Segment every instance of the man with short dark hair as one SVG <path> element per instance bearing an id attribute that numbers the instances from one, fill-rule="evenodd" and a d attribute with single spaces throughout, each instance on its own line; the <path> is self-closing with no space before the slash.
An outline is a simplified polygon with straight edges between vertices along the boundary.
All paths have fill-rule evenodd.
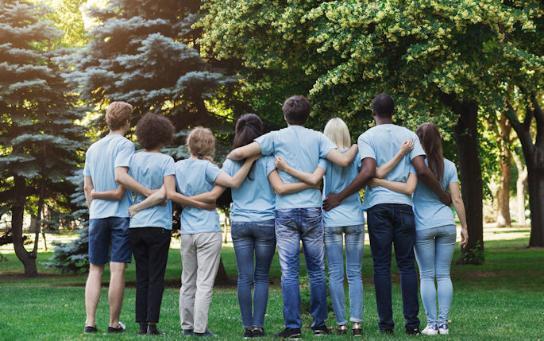
<path id="1" fill-rule="evenodd" d="M 329 334 L 329 331 L 325 323 L 327 318 L 327 307 L 324 256 L 324 234 L 321 208 L 322 204 L 321 191 L 316 188 L 311 188 L 296 193 L 276 196 L 276 237 L 282 275 L 281 279 L 283 296 L 285 329 L 276 336 L 284 338 L 295 338 L 300 336 L 302 323 L 300 313 L 299 265 L 300 243 L 302 241 L 310 283 L 310 310 L 313 320 L 311 327 L 315 335 Z M 288 127 L 280 130 L 271 132 L 256 139 L 253 143 L 233 150 L 227 157 L 234 160 L 240 160 L 259 155 L 273 155 L 281 157 L 294 168 L 304 172 L 313 173 L 318 166 L 319 160 L 325 158 L 338 165 L 345 166 L 352 163 L 358 148 L 354 146 L 344 154 L 340 153 L 331 141 L 321 133 L 304 127 L 311 110 L 310 102 L 304 96 L 292 96 L 283 103 L 282 110 Z M 280 176 L 284 182 L 293 183 L 299 181 L 281 170 Z"/>
<path id="2" fill-rule="evenodd" d="M 419 335 L 419 322 L 418 287 L 414 253 L 415 235 L 415 224 L 411 196 L 393 191 L 379 186 L 365 188 L 364 208 L 367 212 L 368 229 L 374 266 L 374 278 L 380 330 L 385 333 L 392 333 L 394 328 L 391 297 L 391 276 L 390 271 L 392 244 L 395 248 L 395 256 L 400 273 L 406 334 Z M 410 140 L 414 141 L 414 148 L 385 178 L 391 181 L 406 182 L 411 172 L 416 172 L 419 179 L 435 192 L 445 204 L 451 204 L 451 198 L 443 189 L 425 164 L 425 154 L 416 134 L 406 128 L 393 124 L 394 100 L 388 95 L 383 93 L 376 96 L 372 103 L 373 114 L 376 126 L 363 133 L 358 139 L 359 151 L 362 161 L 362 169 L 353 182 L 338 194 L 330 194 L 325 201 L 324 210 L 331 210 L 352 194 L 358 191 L 376 175 L 376 168 L 392 159 L 405 141 Z"/>

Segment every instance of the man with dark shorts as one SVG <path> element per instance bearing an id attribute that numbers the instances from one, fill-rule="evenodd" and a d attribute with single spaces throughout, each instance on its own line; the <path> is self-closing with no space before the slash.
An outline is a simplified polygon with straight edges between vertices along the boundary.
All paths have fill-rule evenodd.
<path id="1" fill-rule="evenodd" d="M 124 102 L 112 102 L 106 110 L 106 120 L 110 133 L 92 145 L 87 151 L 84 172 L 84 188 L 85 196 L 89 210 L 89 259 L 90 267 L 85 289 L 85 299 L 86 317 L 84 333 L 97 333 L 95 315 L 100 296 L 102 274 L 106 263 L 110 263 L 110 280 L 108 298 L 110 313 L 108 332 L 113 333 L 123 332 L 125 327 L 119 320 L 122 305 L 125 282 L 124 275 L 126 264 L 130 262 L 132 257 L 128 237 L 130 200 L 127 192 L 116 184 L 114 168 L 119 167 L 128 167 L 130 159 L 134 151 L 134 144 L 124 137 L 130 127 L 129 119 L 132 112 L 132 106 Z"/>

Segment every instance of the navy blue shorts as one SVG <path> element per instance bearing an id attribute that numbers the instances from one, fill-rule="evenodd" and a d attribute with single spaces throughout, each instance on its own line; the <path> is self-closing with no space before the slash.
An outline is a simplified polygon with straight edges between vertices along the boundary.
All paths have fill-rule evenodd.
<path id="1" fill-rule="evenodd" d="M 89 219 L 89 263 L 97 265 L 103 265 L 109 262 L 130 263 L 132 257 L 128 234 L 130 218 L 116 217 L 107 217 L 109 218 Z"/>

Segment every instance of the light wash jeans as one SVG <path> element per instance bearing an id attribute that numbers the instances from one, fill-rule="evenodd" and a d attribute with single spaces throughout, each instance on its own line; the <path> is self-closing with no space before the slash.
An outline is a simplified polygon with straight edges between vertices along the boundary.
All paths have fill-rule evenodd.
<path id="1" fill-rule="evenodd" d="M 453 290 L 450 274 L 450 267 L 454 251 L 456 238 L 456 229 L 455 224 L 421 230 L 417 230 L 416 237 L 415 252 L 420 271 L 420 287 L 421 295 L 427 318 L 427 324 L 436 325 L 447 324 L 449 310 L 452 302 Z M 438 297 L 438 317 L 437 314 L 437 295 Z M 435 287 L 435 278 L 437 285 Z"/>
<path id="2" fill-rule="evenodd" d="M 364 233 L 362 225 L 339 227 L 325 227 L 325 246 L 328 264 L 330 295 L 338 326 L 347 324 L 345 313 L 344 274 L 344 259 L 343 246 L 345 237 L 346 261 L 345 267 L 348 281 L 350 305 L 350 322 L 361 322 L 363 314 L 363 288 L 361 271 L 364 241 Z"/>
<path id="3" fill-rule="evenodd" d="M 267 306 L 269 290 L 269 273 L 270 267 L 275 251 L 276 240 L 275 235 L 275 224 L 273 218 L 272 220 L 256 222 L 233 222 L 231 232 L 236 258 L 238 273 L 237 290 L 243 325 L 245 328 L 258 327 L 263 327 L 265 314 Z M 252 301 L 252 288 L 254 288 L 253 295 Z"/>
<path id="4" fill-rule="evenodd" d="M 312 208 L 280 209 L 276 211 L 276 238 L 279 257 L 282 274 L 281 279 L 285 328 L 301 328 L 302 324 L 300 308 L 301 304 L 299 277 L 299 266 L 300 242 L 302 242 L 310 284 L 310 313 L 313 319 L 311 328 L 316 329 L 324 326 L 327 318 L 327 300 L 324 259 L 324 232 L 322 222 L 321 208 Z"/>

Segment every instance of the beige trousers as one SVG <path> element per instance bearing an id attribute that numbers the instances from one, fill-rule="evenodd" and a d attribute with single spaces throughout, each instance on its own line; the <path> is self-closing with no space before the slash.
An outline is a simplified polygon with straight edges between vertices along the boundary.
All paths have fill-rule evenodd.
<path id="1" fill-rule="evenodd" d="M 212 233 L 201 233 L 189 235 L 181 235 L 182 273 L 179 303 L 181 326 L 183 330 L 193 329 L 195 333 L 203 333 L 207 330 L 208 320 L 208 312 L 212 297 L 214 283 L 220 260 L 220 255 L 222 240 L 221 232 L 214 232 Z"/>

